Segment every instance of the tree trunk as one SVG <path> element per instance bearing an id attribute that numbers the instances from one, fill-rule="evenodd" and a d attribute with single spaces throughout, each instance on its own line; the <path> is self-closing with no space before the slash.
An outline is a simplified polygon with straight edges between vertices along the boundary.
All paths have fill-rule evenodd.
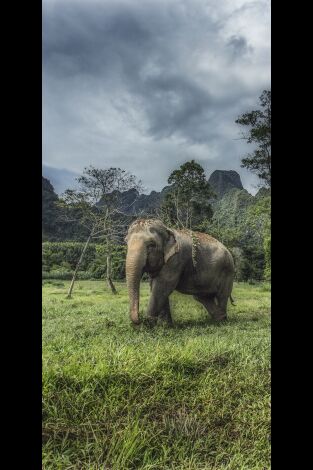
<path id="1" fill-rule="evenodd" d="M 116 288 L 115 287 L 111 278 L 111 254 L 110 254 L 108 255 L 107 256 L 107 281 L 108 285 L 111 290 L 113 294 L 117 294 Z"/>
<path id="2" fill-rule="evenodd" d="M 73 288 L 76 278 L 77 274 L 87 248 L 92 237 L 92 233 L 91 233 L 88 238 L 83 249 L 80 257 L 75 269 L 71 283 L 69 289 L 67 296 L 67 298 L 71 298 L 71 296 Z"/>

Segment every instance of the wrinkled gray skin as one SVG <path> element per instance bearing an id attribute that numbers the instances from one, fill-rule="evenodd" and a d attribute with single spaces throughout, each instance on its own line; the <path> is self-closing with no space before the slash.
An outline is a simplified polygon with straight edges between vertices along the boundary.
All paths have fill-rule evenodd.
<path id="1" fill-rule="evenodd" d="M 126 238 L 127 243 L 126 274 L 130 305 L 130 317 L 133 323 L 139 324 L 139 297 L 140 281 L 144 272 L 149 273 L 151 292 L 147 313 L 151 320 L 156 321 L 157 317 L 162 317 L 171 324 L 172 322 L 169 303 L 169 296 L 174 290 L 191 295 L 203 305 L 215 320 L 219 321 L 227 318 L 227 304 L 232 291 L 234 272 L 234 263 L 231 255 L 224 245 L 209 235 L 197 232 L 192 237 L 189 231 L 170 230 L 158 219 L 137 219 L 129 228 Z"/>

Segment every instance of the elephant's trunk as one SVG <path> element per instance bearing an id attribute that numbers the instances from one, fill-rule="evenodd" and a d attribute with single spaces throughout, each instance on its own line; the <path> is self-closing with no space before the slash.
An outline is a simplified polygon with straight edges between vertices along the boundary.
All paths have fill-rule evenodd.
<path id="1" fill-rule="evenodd" d="M 132 243 L 129 247 L 127 252 L 126 263 L 126 278 L 129 296 L 130 306 L 130 317 L 133 323 L 138 324 L 139 322 L 139 301 L 140 281 L 143 273 L 143 269 L 146 263 L 146 254 L 144 248 L 141 243 Z"/>

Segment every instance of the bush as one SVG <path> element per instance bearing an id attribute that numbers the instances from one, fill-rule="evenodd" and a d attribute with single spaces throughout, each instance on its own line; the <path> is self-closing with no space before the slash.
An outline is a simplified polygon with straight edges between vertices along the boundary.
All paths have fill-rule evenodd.
<path id="1" fill-rule="evenodd" d="M 271 236 L 270 234 L 264 238 L 264 246 L 265 262 L 264 275 L 264 279 L 270 281 L 271 279 Z"/>
<path id="2" fill-rule="evenodd" d="M 72 279 L 73 273 L 83 249 L 85 243 L 75 242 L 43 242 L 43 249 L 42 265 L 43 275 L 43 279 L 53 279 L 68 280 Z M 251 244 L 242 246 L 237 246 L 229 247 L 234 259 L 235 267 L 235 280 L 240 281 L 259 280 L 263 279 L 270 280 L 270 238 L 266 238 L 264 242 L 264 247 Z M 107 253 L 105 245 L 97 244 L 89 244 L 78 275 L 78 279 L 102 279 L 106 277 L 107 263 Z M 112 253 L 111 271 L 112 278 L 116 280 L 125 279 L 126 246 L 115 246 Z"/>
<path id="3" fill-rule="evenodd" d="M 42 279 L 47 280 L 47 279 L 62 280 L 71 280 L 73 276 L 73 272 L 72 271 L 58 270 L 52 270 L 48 272 L 43 270 L 42 274 Z M 88 280 L 95 279 L 95 278 L 91 272 L 87 271 L 78 271 L 76 280 Z"/>
<path id="4" fill-rule="evenodd" d="M 44 280 L 42 285 L 51 285 L 53 286 L 62 288 L 66 286 L 65 285 L 63 282 L 56 280 Z"/>
<path id="5" fill-rule="evenodd" d="M 44 278 L 62 279 L 66 280 L 71 279 L 79 258 L 84 247 L 84 243 L 76 242 L 44 242 L 42 245 L 42 269 Z M 106 277 L 106 261 L 107 253 L 105 245 L 91 243 L 87 248 L 84 258 L 80 267 L 80 279 L 100 279 Z M 113 248 L 112 257 L 112 279 L 125 279 L 125 273 L 126 246 L 117 246 Z"/>
<path id="6" fill-rule="evenodd" d="M 236 247 L 229 249 L 233 257 L 235 266 L 235 280 L 241 282 L 241 281 L 248 282 L 258 281 L 264 279 L 264 253 L 260 247 L 250 245 L 242 248 Z"/>
<path id="7" fill-rule="evenodd" d="M 42 245 L 42 264 L 48 271 L 58 269 L 58 267 L 63 267 L 63 269 L 69 271 L 74 270 L 80 257 L 80 256 L 85 244 L 78 242 L 44 242 Z M 96 249 L 96 244 L 91 243 L 87 248 L 81 266 L 81 270 L 84 271 L 88 270 L 88 267 L 95 257 Z"/>
<path id="8" fill-rule="evenodd" d="M 126 246 L 115 246 L 112 252 L 111 269 L 112 279 L 124 279 L 125 277 Z M 97 245 L 95 259 L 91 264 L 89 270 L 93 273 L 96 278 L 102 278 L 106 277 L 107 263 L 107 251 L 105 245 Z"/>

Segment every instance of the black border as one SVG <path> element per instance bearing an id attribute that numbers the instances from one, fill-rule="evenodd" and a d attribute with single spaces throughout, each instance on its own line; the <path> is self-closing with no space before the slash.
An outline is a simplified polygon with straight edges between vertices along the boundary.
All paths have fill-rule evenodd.
<path id="1" fill-rule="evenodd" d="M 312 309 L 311 288 L 305 285 L 311 277 L 310 244 L 310 207 L 301 213 L 305 203 L 309 200 L 310 196 L 305 194 L 306 189 L 310 190 L 312 174 L 308 167 L 310 150 L 305 150 L 301 147 L 311 138 L 305 127 L 306 122 L 311 124 L 310 113 L 306 114 L 298 105 L 305 103 L 311 111 L 307 99 L 311 86 L 305 86 L 301 72 L 308 64 L 309 52 L 301 57 L 302 47 L 296 43 L 298 38 L 302 39 L 303 31 L 310 28 L 305 25 L 303 16 L 304 8 L 274 3 L 272 9 L 272 142 L 274 160 L 272 166 L 272 323 L 271 331 L 272 343 L 271 363 L 272 369 L 272 434 L 272 468 L 309 468 L 308 463 L 311 459 L 309 410 L 311 402 L 311 386 L 304 384 L 310 377 L 311 364 L 306 363 L 310 355 L 303 350 L 311 341 L 305 336 L 312 331 L 308 322 Z M 303 305 L 309 299 L 309 306 Z M 297 24 L 302 29 L 298 33 Z"/>
<path id="2" fill-rule="evenodd" d="M 12 12 L 3 12 L 2 20 L 7 29 L 5 33 L 6 44 L 5 48 L 9 47 L 9 59 L 2 75 L 8 80 L 2 89 L 3 98 L 7 100 L 7 112 L 4 119 L 7 130 L 2 135 L 7 144 L 2 154 L 3 162 L 9 166 L 3 172 L 3 182 L 8 186 L 2 192 L 3 199 L 8 207 L 8 217 L 3 215 L 3 254 L 8 257 L 2 264 L 8 284 L 2 292 L 6 305 L 2 309 L 2 315 L 10 324 L 2 328 L 3 337 L 6 341 L 5 350 L 2 358 L 8 369 L 6 375 L 2 377 L 2 384 L 7 396 L 2 403 L 8 417 L 7 424 L 3 429 L 7 444 L 3 444 L 2 457 L 7 456 L 9 468 L 41 469 L 41 314 L 41 209 L 42 137 L 42 5 L 41 0 L 17 4 L 11 3 Z"/>

